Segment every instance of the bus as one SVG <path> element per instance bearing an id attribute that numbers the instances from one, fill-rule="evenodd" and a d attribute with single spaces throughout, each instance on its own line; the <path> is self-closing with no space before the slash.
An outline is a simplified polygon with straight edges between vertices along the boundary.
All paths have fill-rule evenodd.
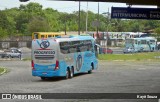
<path id="1" fill-rule="evenodd" d="M 153 37 L 143 37 L 141 38 L 130 38 L 126 39 L 125 43 L 125 47 L 128 48 L 133 48 L 135 51 L 136 52 L 151 51 L 155 51 L 156 50 L 156 46 L 157 40 Z"/>
<path id="2" fill-rule="evenodd" d="M 39 39 L 44 38 L 55 37 L 65 35 L 65 33 L 61 32 L 33 32 L 32 35 L 32 39 Z"/>
<path id="3" fill-rule="evenodd" d="M 98 68 L 97 51 L 97 47 L 95 43 L 95 39 L 93 37 L 89 36 L 71 36 L 73 37 L 68 37 L 62 38 L 64 37 L 58 38 L 60 37 L 55 38 L 39 39 L 34 39 L 32 42 L 32 62 L 31 60 L 32 66 L 32 75 L 35 76 L 41 77 L 42 80 L 45 80 L 46 78 L 59 77 L 65 77 L 66 79 L 71 78 L 75 75 L 74 74 L 85 72 L 91 73 L 92 71 L 93 70 Z"/>

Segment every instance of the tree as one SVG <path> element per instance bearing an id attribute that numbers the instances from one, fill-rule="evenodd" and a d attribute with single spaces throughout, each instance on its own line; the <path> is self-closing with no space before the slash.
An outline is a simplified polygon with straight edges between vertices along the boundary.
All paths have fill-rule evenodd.
<path id="1" fill-rule="evenodd" d="M 160 26 L 159 28 L 157 28 L 153 31 L 155 32 L 155 36 L 159 42 L 160 40 Z"/>
<path id="2" fill-rule="evenodd" d="M 59 23 L 59 19 L 60 15 L 58 11 L 56 10 L 51 9 L 53 8 L 47 8 L 43 10 L 44 16 L 44 20 L 45 18 L 48 23 L 50 28 L 50 31 L 58 31 L 62 30 L 60 26 L 61 25 L 65 22 Z"/>
<path id="3" fill-rule="evenodd" d="M 30 34 L 33 32 L 45 32 L 50 31 L 50 29 L 47 21 L 43 18 L 39 16 L 35 17 L 33 17 L 30 21 L 28 25 L 28 30 Z"/>
<path id="4" fill-rule="evenodd" d="M 21 10 L 19 11 L 25 11 L 23 12 L 28 13 L 32 15 L 33 16 L 34 15 L 38 15 L 43 16 L 44 15 L 42 11 L 42 7 L 44 7 L 38 3 L 34 3 L 32 2 L 26 5 L 20 5 L 19 9 Z"/>
<path id="5" fill-rule="evenodd" d="M 0 27 L 0 39 L 4 39 L 4 38 L 8 37 L 7 32 L 6 30 Z"/>

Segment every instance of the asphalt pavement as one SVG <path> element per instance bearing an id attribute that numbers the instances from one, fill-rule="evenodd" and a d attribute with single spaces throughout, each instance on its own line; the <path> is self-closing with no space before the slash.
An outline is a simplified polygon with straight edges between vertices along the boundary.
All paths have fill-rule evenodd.
<path id="1" fill-rule="evenodd" d="M 9 72 L 1 76 L 0 77 L 0 93 L 160 93 L 160 63 L 158 62 L 143 62 L 121 61 L 123 62 L 113 61 L 109 62 L 105 61 L 99 61 L 99 68 L 96 70 L 91 74 L 89 74 L 85 73 L 76 75 L 74 78 L 66 80 L 63 78 L 57 78 L 49 80 L 42 81 L 39 77 L 33 77 L 31 74 L 31 62 L 29 61 L 11 60 L 13 61 L 0 61 L 0 65 L 9 69 Z M 58 100 L 54 99 L 55 100 L 40 100 L 36 102 L 45 102 L 43 101 L 51 102 L 86 102 L 121 102 L 158 102 L 158 100 L 138 100 L 134 99 L 130 100 L 122 99 L 117 100 L 109 99 L 93 99 L 95 100 L 87 99 L 70 99 L 66 100 L 62 99 Z M 7 100 L 0 100 L 0 102 L 2 101 L 8 102 Z M 21 100 L 16 100 L 16 102 L 21 102 Z"/>

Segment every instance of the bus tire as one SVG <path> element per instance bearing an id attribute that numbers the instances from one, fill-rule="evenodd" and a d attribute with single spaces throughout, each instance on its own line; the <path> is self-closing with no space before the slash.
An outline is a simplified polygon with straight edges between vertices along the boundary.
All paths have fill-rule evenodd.
<path id="1" fill-rule="evenodd" d="M 73 67 L 70 69 L 69 78 L 73 78 L 74 74 L 74 70 Z"/>
<path id="2" fill-rule="evenodd" d="M 45 80 L 46 78 L 45 77 L 41 77 L 41 80 Z"/>
<path id="3" fill-rule="evenodd" d="M 91 74 L 92 72 L 92 70 L 90 70 L 89 69 L 88 74 Z"/>
<path id="4" fill-rule="evenodd" d="M 91 67 L 91 68 L 88 72 L 88 74 L 91 74 L 93 69 L 94 69 L 94 66 L 92 62 Z"/>
<path id="5" fill-rule="evenodd" d="M 69 77 L 69 73 L 70 73 L 68 68 L 67 67 L 65 79 L 68 79 Z"/>

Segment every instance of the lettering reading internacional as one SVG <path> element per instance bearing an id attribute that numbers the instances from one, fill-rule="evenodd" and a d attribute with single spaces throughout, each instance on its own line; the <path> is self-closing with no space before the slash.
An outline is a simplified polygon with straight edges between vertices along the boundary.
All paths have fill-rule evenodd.
<path id="1" fill-rule="evenodd" d="M 111 18 L 118 18 L 133 19 L 149 19 L 156 20 L 160 20 L 160 9 L 158 8 L 133 8 L 127 7 L 129 8 L 117 7 L 112 7 L 111 14 Z"/>

